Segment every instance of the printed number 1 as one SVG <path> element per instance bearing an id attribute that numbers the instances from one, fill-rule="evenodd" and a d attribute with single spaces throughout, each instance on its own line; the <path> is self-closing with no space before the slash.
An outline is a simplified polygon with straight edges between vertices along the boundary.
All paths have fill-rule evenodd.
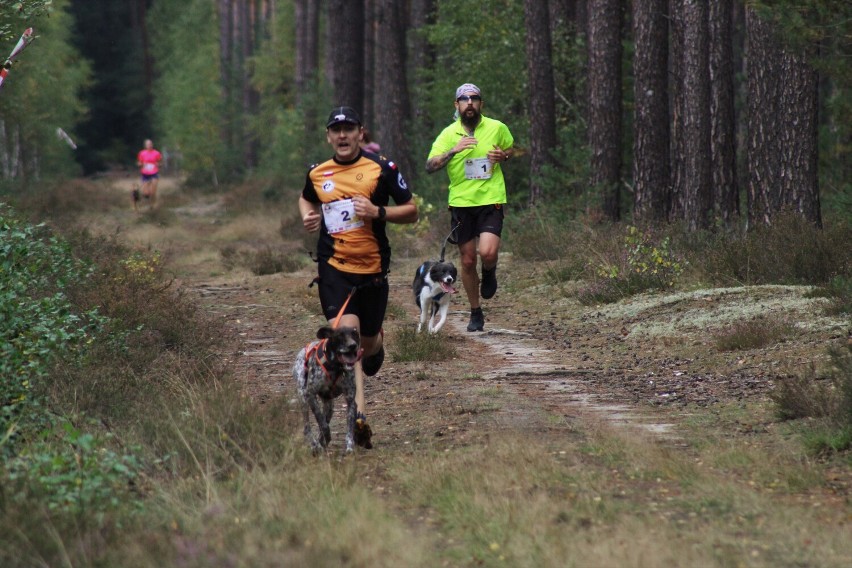
<path id="1" fill-rule="evenodd" d="M 487 172 L 487 165 L 483 163 L 481 167 L 482 167 L 483 171 L 483 173 Z"/>

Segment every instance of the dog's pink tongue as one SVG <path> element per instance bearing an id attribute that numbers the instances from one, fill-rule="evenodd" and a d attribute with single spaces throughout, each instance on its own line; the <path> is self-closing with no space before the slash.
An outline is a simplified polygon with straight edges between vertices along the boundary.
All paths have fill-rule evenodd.
<path id="1" fill-rule="evenodd" d="M 445 293 L 452 294 L 456 293 L 457 291 L 452 285 L 444 283 L 441 283 L 442 288 Z"/>

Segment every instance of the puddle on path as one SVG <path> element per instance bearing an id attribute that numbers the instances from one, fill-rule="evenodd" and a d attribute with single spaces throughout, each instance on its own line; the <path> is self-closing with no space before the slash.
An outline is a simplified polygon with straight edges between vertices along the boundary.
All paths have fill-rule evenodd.
<path id="1" fill-rule="evenodd" d="M 454 317 L 449 319 L 448 324 L 453 326 L 454 330 L 485 345 L 495 354 L 488 370 L 480 373 L 483 379 L 506 381 L 520 390 L 527 390 L 531 387 L 540 389 L 542 396 L 562 399 L 567 407 L 574 407 L 580 412 L 591 415 L 607 423 L 647 433 L 668 440 L 677 438 L 673 424 L 654 422 L 631 406 L 601 400 L 599 395 L 589 392 L 581 377 L 587 371 L 567 368 L 556 363 L 551 350 L 541 347 L 529 334 L 507 329 L 491 328 L 482 333 L 467 333 L 466 328 L 466 312 L 461 319 Z"/>

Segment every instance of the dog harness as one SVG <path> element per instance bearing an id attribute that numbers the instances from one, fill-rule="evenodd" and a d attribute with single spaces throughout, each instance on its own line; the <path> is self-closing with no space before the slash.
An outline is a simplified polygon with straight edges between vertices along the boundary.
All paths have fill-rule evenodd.
<path id="1" fill-rule="evenodd" d="M 308 363 L 312 357 L 314 358 L 316 363 L 323 371 L 333 387 L 337 380 L 331 376 L 327 366 L 329 361 L 326 349 L 328 339 L 324 339 L 317 342 L 312 342 L 306 346 L 305 365 L 306 372 L 308 367 Z"/>

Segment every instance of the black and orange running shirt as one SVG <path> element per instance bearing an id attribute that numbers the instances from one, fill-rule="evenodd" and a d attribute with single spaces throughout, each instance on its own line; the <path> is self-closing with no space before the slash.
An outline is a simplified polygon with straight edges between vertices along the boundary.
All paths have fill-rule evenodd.
<path id="1" fill-rule="evenodd" d="M 412 195 L 396 164 L 382 156 L 363 152 L 354 160 L 345 164 L 334 158 L 313 166 L 309 169 L 302 195 L 305 200 L 320 205 L 322 218 L 317 254 L 319 259 L 344 272 L 360 274 L 386 274 L 389 266 L 391 250 L 386 233 L 386 222 L 378 219 L 361 219 L 354 214 L 352 198 L 357 195 L 365 196 L 376 206 L 387 206 L 391 197 L 395 204 L 404 204 L 412 199 Z"/>

